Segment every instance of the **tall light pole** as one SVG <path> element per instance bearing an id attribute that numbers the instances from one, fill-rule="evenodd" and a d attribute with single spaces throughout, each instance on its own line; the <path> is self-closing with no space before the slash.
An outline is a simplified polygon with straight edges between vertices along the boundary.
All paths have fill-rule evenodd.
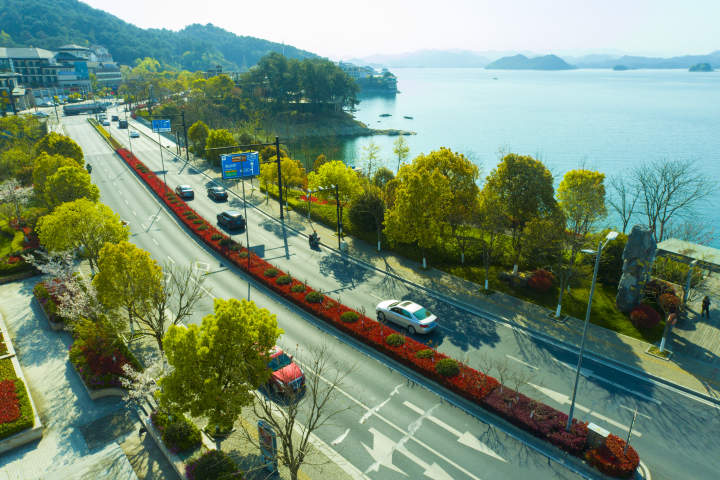
<path id="1" fill-rule="evenodd" d="M 618 237 L 618 232 L 612 231 L 607 234 L 604 242 L 599 242 L 597 251 L 589 250 L 582 250 L 583 253 L 596 254 L 594 269 L 584 325 L 577 366 L 572 398 L 566 427 L 566 431 L 570 431 L 574 412 L 576 396 L 583 356 L 590 316 L 593 296 L 602 250 L 608 242 L 613 240 Z"/>

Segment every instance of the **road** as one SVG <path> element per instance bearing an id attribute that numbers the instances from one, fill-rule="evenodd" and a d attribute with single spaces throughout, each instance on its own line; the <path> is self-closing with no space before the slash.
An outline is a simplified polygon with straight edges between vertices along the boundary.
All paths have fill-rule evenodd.
<path id="1" fill-rule="evenodd" d="M 441 328 L 429 338 L 415 337 L 422 341 L 431 340 L 438 349 L 477 368 L 493 364 L 496 376 L 504 369 L 506 378 L 516 377 L 524 392 L 562 410 L 568 410 L 576 356 L 484 315 L 471 314 L 442 299 L 431 298 L 425 293 L 404 282 L 354 263 L 325 249 L 320 252 L 308 250 L 306 237 L 300 236 L 291 228 L 297 220 L 292 213 L 283 224 L 255 209 L 249 209 L 248 230 L 252 248 L 280 268 L 350 305 L 371 312 L 378 300 L 388 298 L 410 299 L 425 305 L 442 319 Z M 644 378 L 586 359 L 578 392 L 576 417 L 592 422 L 624 438 L 636 407 L 639 413 L 634 429 L 632 442 L 655 479 L 676 479 L 692 473 L 693 478 L 713 478 L 720 467 L 716 442 L 719 423 L 717 407 Z M 205 187 L 213 182 L 166 151 L 165 164 L 168 185 L 187 183 L 196 189 L 196 198 L 189 204 L 200 214 L 212 222 L 217 212 L 229 206 L 211 201 L 204 196 Z M 140 139 L 132 139 L 133 151 L 151 168 L 160 172 L 161 164 L 158 144 L 144 133 Z M 118 211 L 130 209 L 143 219 L 139 224 L 149 226 L 148 217 L 163 210 L 155 203 L 154 209 L 145 208 L 139 213 L 142 192 L 121 199 L 103 200 Z M 388 396 L 397 384 L 389 384 L 374 397 L 379 403 L 389 398 L 383 409 L 398 402 L 419 416 L 433 407 L 432 401 L 415 408 L 415 402 Z M 150 227 L 150 243 L 160 242 L 160 233 L 170 222 L 165 220 L 162 227 L 155 225 Z M 121 173 L 110 162 L 126 169 L 119 158 L 109 155 L 108 168 Z M 113 125 L 110 130 L 120 141 L 127 142 L 127 134 Z M 190 242 L 174 240 L 172 248 L 198 248 Z M 88 135 L 88 127 L 80 121 L 77 134 L 70 131 L 70 135 Z M 242 200 L 232 197 L 228 205 L 235 209 L 242 207 Z M 200 260 L 209 271 L 221 270 L 211 261 Z M 222 284 L 228 270 L 211 274 Z M 222 296 L 248 294 L 235 289 L 233 294 L 221 289 Z M 433 416 L 444 420 L 432 425 L 454 425 L 433 412 Z M 103 193 L 105 189 L 94 170 L 93 177 Z M 278 299 L 272 298 L 267 305 L 273 312 Z M 243 282 L 242 277 L 230 272 L 236 284 Z M 194 258 L 186 252 L 178 252 L 178 258 Z M 368 386 L 358 383 L 358 395 Z M 235 238 L 244 243 L 244 233 Z M 448 445 L 434 441 L 428 445 Z M 158 234 L 152 234 L 152 228 L 159 228 Z M 134 127 L 143 133 L 143 127 Z"/>

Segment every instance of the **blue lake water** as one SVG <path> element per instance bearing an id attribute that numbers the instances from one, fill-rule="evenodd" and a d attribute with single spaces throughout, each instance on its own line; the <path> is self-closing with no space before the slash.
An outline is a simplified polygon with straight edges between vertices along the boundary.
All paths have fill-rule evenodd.
<path id="1" fill-rule="evenodd" d="M 566 171 L 583 166 L 612 175 L 629 173 L 634 166 L 645 160 L 673 159 L 692 160 L 711 178 L 720 180 L 720 73 L 691 73 L 681 70 L 639 70 L 620 72 L 609 70 L 578 70 L 555 72 L 525 71 L 490 71 L 482 69 L 394 69 L 401 93 L 394 97 L 362 97 L 355 116 L 372 128 L 393 128 L 416 131 L 417 135 L 406 137 L 410 149 L 410 158 L 444 146 L 465 154 L 481 167 L 483 177 L 495 167 L 503 151 L 532 155 L 544 162 L 555 176 L 557 185 Z M 362 166 L 365 146 L 372 142 L 380 146 L 382 162 L 394 171 L 398 163 L 392 151 L 396 137 L 375 136 L 354 139 L 339 145 L 336 152 L 327 152 L 330 158 L 342 157 L 346 162 Z M 720 192 L 714 191 L 708 204 L 696 210 L 714 226 L 716 234 L 720 234 Z M 714 240 L 713 246 L 720 247 L 720 240 Z M 386 112 L 391 117 L 379 117 Z"/>

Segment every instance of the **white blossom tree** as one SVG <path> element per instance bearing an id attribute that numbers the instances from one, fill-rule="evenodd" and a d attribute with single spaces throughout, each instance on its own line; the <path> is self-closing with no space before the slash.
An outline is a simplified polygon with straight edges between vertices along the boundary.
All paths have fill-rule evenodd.
<path id="1" fill-rule="evenodd" d="M 7 203 L 13 205 L 15 212 L 15 217 L 18 221 L 21 216 L 21 207 L 28 203 L 33 193 L 33 188 L 23 186 L 14 178 L 6 181 L 0 184 L 0 203 Z"/>

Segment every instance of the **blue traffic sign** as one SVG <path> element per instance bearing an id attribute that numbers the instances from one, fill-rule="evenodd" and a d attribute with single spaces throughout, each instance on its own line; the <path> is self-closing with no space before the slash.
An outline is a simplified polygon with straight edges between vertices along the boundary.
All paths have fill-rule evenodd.
<path id="1" fill-rule="evenodd" d="M 221 155 L 222 179 L 235 179 L 252 177 L 259 175 L 259 153 L 255 151 L 253 152 L 246 152 L 237 154 Z"/>
<path id="2" fill-rule="evenodd" d="M 152 120 L 152 131 L 158 133 L 171 132 L 171 124 L 169 119 L 160 119 L 158 120 Z"/>

